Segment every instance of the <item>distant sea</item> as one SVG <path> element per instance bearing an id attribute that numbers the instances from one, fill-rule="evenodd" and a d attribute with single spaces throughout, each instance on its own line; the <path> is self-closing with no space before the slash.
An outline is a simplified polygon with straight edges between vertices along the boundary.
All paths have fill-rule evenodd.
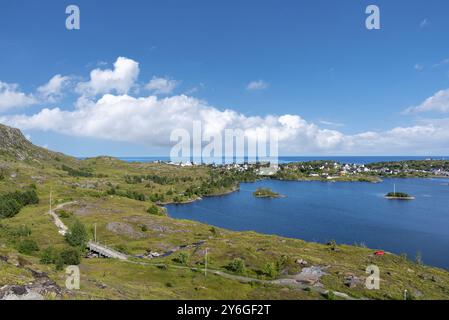
<path id="1" fill-rule="evenodd" d="M 428 159 L 437 160 L 449 160 L 449 156 L 438 156 L 434 157 L 418 156 L 281 156 L 279 159 L 279 163 L 303 162 L 320 160 L 331 161 L 335 161 L 343 163 L 366 164 L 380 162 L 387 162 L 411 160 L 424 160 Z M 170 157 L 158 156 L 151 157 L 118 157 L 122 160 L 128 162 L 143 162 L 145 163 L 159 161 L 170 161 Z M 204 159 L 204 163 L 218 163 L 223 161 L 220 159 Z M 241 163 L 245 161 L 244 159 L 239 159 L 241 160 L 234 159 L 235 162 Z"/>

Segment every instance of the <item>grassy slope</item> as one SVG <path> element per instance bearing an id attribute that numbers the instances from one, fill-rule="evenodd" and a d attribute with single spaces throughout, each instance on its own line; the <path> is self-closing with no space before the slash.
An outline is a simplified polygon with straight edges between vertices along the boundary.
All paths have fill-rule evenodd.
<path id="1" fill-rule="evenodd" d="M 208 246 L 210 254 L 209 268 L 223 270 L 236 257 L 243 258 L 247 265 L 247 275 L 256 278 L 267 278 L 260 273 L 265 264 L 278 261 L 283 256 L 288 256 L 291 260 L 304 259 L 311 265 L 329 266 L 328 275 L 321 280 L 327 289 L 348 293 L 352 296 L 382 299 L 401 299 L 404 289 L 423 299 L 447 299 L 449 295 L 449 273 L 439 269 L 418 265 L 397 256 L 373 257 L 373 250 L 349 246 L 339 246 L 337 251 L 330 250 L 328 246 L 296 240 L 247 232 L 241 233 L 219 229 L 215 234 L 210 226 L 190 221 L 181 221 L 166 217 L 152 216 L 145 212 L 150 204 L 114 196 L 102 196 L 103 192 L 108 189 L 108 183 L 147 194 L 175 189 L 175 194 L 184 191 L 191 183 L 198 184 L 208 176 L 207 168 L 183 168 L 154 164 L 130 164 L 108 158 L 97 158 L 83 161 L 71 161 L 70 166 L 78 168 L 90 168 L 96 174 L 103 174 L 103 178 L 76 178 L 59 169 L 58 161 L 37 165 L 8 161 L 8 175 L 4 181 L 0 181 L 0 193 L 19 189 L 33 182 L 37 184 L 41 200 L 40 205 L 27 207 L 16 217 L 0 222 L 8 227 L 29 226 L 32 231 L 31 237 L 37 241 L 41 250 L 50 244 L 59 247 L 66 245 L 46 213 L 50 190 L 53 190 L 55 202 L 61 203 L 76 199 L 77 203 L 65 209 L 75 215 L 64 220 L 69 225 L 76 217 L 91 229 L 96 222 L 99 240 L 131 254 L 143 254 L 147 250 L 164 252 L 179 246 L 191 244 L 203 240 L 207 242 L 195 252 L 193 248 L 182 249 L 191 253 L 190 266 L 201 267 L 204 260 L 204 249 Z M 82 289 L 68 298 L 84 298 L 191 299 L 207 298 L 214 299 L 241 299 L 252 298 L 297 299 L 320 298 L 317 293 L 262 284 L 246 284 L 212 275 L 205 277 L 202 273 L 172 267 L 177 264 L 169 257 L 149 261 L 168 264 L 168 269 L 109 260 L 83 260 L 81 267 L 82 279 Z M 127 185 L 122 177 L 127 174 L 153 174 L 173 176 L 189 176 L 194 178 L 193 182 L 164 186 L 153 184 L 149 187 L 145 184 Z M 364 279 L 365 269 L 370 264 L 377 264 L 381 270 L 381 290 L 368 292 L 361 284 L 352 290 L 344 285 L 345 278 L 351 274 Z M 0 286 L 29 280 L 29 271 L 1 262 Z M 56 272 L 52 267 L 39 265 L 37 254 L 26 258 L 34 269 L 44 270 L 63 287 L 65 280 L 65 272 Z M 16 245 L 0 234 L 0 255 L 14 255 Z M 111 222 L 120 223 L 127 228 L 115 233 L 106 227 Z M 292 266 L 290 273 L 299 272 Z M 148 231 L 142 231 L 142 225 L 146 225 Z"/>

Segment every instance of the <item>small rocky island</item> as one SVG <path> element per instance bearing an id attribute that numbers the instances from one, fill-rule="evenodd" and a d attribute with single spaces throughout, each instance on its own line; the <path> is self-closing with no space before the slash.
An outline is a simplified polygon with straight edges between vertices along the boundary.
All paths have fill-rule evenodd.
<path id="1" fill-rule="evenodd" d="M 395 200 L 413 200 L 416 198 L 412 196 L 411 196 L 406 193 L 400 192 L 389 192 L 385 197 L 386 199 Z"/>
<path id="2" fill-rule="evenodd" d="M 286 196 L 284 196 L 280 194 L 275 192 L 268 188 L 258 188 L 253 194 L 255 197 L 260 198 L 282 198 Z"/>

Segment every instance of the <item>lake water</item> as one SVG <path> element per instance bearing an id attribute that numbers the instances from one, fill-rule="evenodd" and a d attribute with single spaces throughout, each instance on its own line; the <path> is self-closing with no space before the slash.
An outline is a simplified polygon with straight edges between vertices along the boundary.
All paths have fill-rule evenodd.
<path id="1" fill-rule="evenodd" d="M 206 198 L 194 203 L 182 205 L 167 205 L 168 212 L 171 217 L 194 220 L 237 231 L 256 231 L 260 233 L 271 234 L 324 243 L 334 239 L 339 243 L 351 244 L 362 243 L 371 248 L 382 249 L 398 254 L 405 253 L 413 259 L 419 251 L 423 258 L 424 263 L 449 269 L 449 179 L 388 179 L 379 184 L 351 182 L 292 182 L 269 180 L 241 184 L 241 190 L 227 196 Z M 278 199 L 264 199 L 256 198 L 251 194 L 259 187 L 267 187 L 288 197 Z M 409 193 L 417 198 L 413 201 L 401 201 L 385 200 L 384 195 L 392 190 L 395 183 L 398 191 Z"/>

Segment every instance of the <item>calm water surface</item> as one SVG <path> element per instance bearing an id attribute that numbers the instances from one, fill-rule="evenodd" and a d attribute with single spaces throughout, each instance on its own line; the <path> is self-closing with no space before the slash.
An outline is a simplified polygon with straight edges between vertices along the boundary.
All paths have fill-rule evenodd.
<path id="1" fill-rule="evenodd" d="M 169 215 L 176 218 L 194 220 L 233 230 L 242 231 L 252 230 L 262 233 L 273 234 L 324 243 L 333 239 L 340 243 L 352 244 L 362 243 L 372 248 L 379 248 L 399 254 L 404 253 L 413 259 L 419 251 L 422 255 L 424 263 L 449 269 L 449 179 L 388 179 L 379 184 L 350 182 L 346 183 L 308 182 L 292 182 L 269 180 L 252 183 L 241 184 L 241 191 L 226 196 L 207 198 L 201 201 L 184 205 L 167 205 Z M 252 194 L 258 187 L 267 187 L 288 197 L 280 199 L 256 199 Z M 393 190 L 393 184 L 397 185 L 397 191 L 409 193 L 417 198 L 413 201 L 393 201 L 384 199 L 384 195 Z"/>

